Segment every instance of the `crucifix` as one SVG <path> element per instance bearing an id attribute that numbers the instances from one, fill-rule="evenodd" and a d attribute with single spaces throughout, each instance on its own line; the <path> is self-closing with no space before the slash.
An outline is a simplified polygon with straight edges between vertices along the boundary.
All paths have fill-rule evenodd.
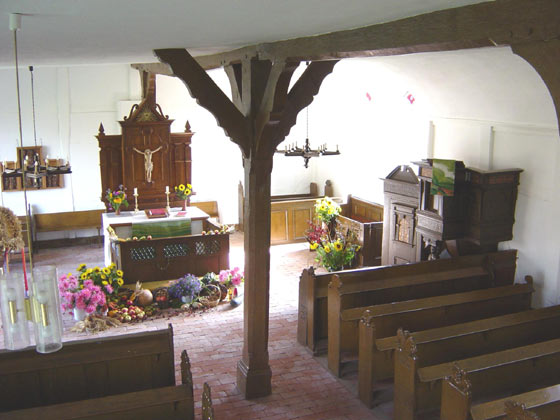
<path id="1" fill-rule="evenodd" d="M 140 154 L 142 154 L 144 157 L 145 176 L 148 183 L 152 183 L 152 176 L 153 168 L 152 155 L 162 149 L 162 146 L 159 146 L 157 149 L 153 150 L 153 151 L 147 148 L 143 152 L 135 148 L 133 148 L 133 150 Z"/>

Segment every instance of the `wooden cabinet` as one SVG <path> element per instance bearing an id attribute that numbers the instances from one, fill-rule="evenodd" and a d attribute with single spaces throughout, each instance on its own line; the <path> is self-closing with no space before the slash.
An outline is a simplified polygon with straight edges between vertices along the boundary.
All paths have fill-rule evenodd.
<path id="1" fill-rule="evenodd" d="M 191 183 L 191 138 L 193 134 L 187 121 L 184 133 L 170 133 L 170 127 L 173 120 L 163 113 L 160 106 L 155 102 L 155 77 L 153 74 L 148 80 L 150 86 L 143 101 L 131 108 L 129 116 L 120 121 L 122 135 L 106 135 L 101 123 L 97 137 L 100 150 L 100 169 L 102 181 L 101 199 L 108 206 L 105 197 L 107 189 L 116 189 L 121 183 L 127 190 L 129 209 L 133 209 L 134 199 L 132 194 L 135 187 L 138 191 L 138 205 L 140 209 L 160 207 L 165 207 L 166 203 L 165 187 L 169 186 L 171 193 L 169 197 L 171 206 L 182 206 L 182 201 L 175 198 L 172 187 L 182 184 Z"/>
<path id="2" fill-rule="evenodd" d="M 308 222 L 314 219 L 314 207 L 316 199 L 303 199 L 301 200 L 271 202 L 271 244 L 278 244 L 298 242 L 302 242 L 306 240 L 306 232 L 309 227 Z"/>

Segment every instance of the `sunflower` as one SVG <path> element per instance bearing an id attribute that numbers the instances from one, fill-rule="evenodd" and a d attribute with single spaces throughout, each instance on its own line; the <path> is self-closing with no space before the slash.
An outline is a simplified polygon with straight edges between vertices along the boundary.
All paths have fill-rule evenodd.
<path id="1" fill-rule="evenodd" d="M 338 240 L 334 243 L 334 247 L 336 251 L 341 251 L 343 248 L 343 244 L 339 241 Z"/>
<path id="2" fill-rule="evenodd" d="M 184 184 L 180 184 L 178 187 L 179 190 L 181 191 L 185 191 L 185 187 L 186 188 Z"/>
<path id="3" fill-rule="evenodd" d="M 325 253 L 330 253 L 331 251 L 330 247 L 329 245 L 325 245 L 324 248 Z"/>
<path id="4" fill-rule="evenodd" d="M 108 286 L 108 282 L 104 280 L 103 282 L 102 280 L 102 285 L 106 286 L 107 284 Z"/>
<path id="5" fill-rule="evenodd" d="M 103 268 L 102 270 L 104 274 L 109 275 L 110 273 L 110 269 L 107 267 Z"/>
<path id="6" fill-rule="evenodd" d="M 113 201 L 115 205 L 116 204 L 120 204 L 122 203 L 122 199 L 119 197 L 115 197 Z"/>
<path id="7" fill-rule="evenodd" d="M 83 264 L 83 263 L 79 265 L 77 269 L 78 271 L 82 271 L 86 268 L 86 264 Z"/>
<path id="8" fill-rule="evenodd" d="M 101 274 L 101 279 L 104 280 L 107 278 L 105 274 Z"/>
<path id="9" fill-rule="evenodd" d="M 118 278 L 117 281 L 117 283 L 119 287 L 123 285 L 124 282 L 122 278 Z"/>
<path id="10" fill-rule="evenodd" d="M 319 244 L 317 242 L 314 242 L 310 243 L 310 249 L 313 250 L 317 249 L 317 248 Z"/>
<path id="11" fill-rule="evenodd" d="M 97 267 L 94 267 L 93 271 L 96 273 L 100 272 L 100 268 L 96 266 Z"/>
<path id="12" fill-rule="evenodd" d="M 115 263 L 111 263 L 109 266 L 110 270 L 111 269 L 116 267 L 116 264 Z"/>
<path id="13" fill-rule="evenodd" d="M 86 273 L 82 273 L 80 276 L 81 281 L 82 280 L 86 280 L 88 278 Z"/>
<path id="14" fill-rule="evenodd" d="M 121 270 L 117 270 L 116 273 L 118 277 L 122 277 L 123 275 L 123 271 Z"/>

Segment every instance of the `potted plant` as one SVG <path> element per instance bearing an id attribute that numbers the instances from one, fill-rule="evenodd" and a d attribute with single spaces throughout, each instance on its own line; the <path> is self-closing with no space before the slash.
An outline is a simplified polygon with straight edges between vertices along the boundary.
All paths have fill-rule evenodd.
<path id="1" fill-rule="evenodd" d="M 179 185 L 174 187 L 174 192 L 175 190 L 176 197 L 183 201 L 183 203 L 182 210 L 186 210 L 186 208 L 188 205 L 188 198 L 192 193 L 192 188 L 191 184 L 181 184 Z"/>
<path id="2" fill-rule="evenodd" d="M 129 203 L 128 204 L 127 197 L 125 191 L 126 190 L 122 184 L 117 189 L 113 191 L 110 189 L 107 190 L 105 198 L 110 204 L 109 210 L 114 209 L 116 215 L 119 215 L 121 206 L 128 207 Z"/>
<path id="3" fill-rule="evenodd" d="M 175 299 L 180 299 L 184 303 L 188 304 L 192 303 L 194 299 L 202 289 L 201 281 L 195 275 L 191 274 L 187 274 L 174 282 L 169 286 L 168 291 L 170 298 Z"/>
<path id="4" fill-rule="evenodd" d="M 61 276 L 58 283 L 61 300 L 61 306 L 64 313 L 68 310 L 73 311 L 74 318 L 78 321 L 83 320 L 87 314 L 90 314 L 102 308 L 106 305 L 106 296 L 99 286 L 95 285 L 91 279 L 81 280 L 71 274 Z"/>

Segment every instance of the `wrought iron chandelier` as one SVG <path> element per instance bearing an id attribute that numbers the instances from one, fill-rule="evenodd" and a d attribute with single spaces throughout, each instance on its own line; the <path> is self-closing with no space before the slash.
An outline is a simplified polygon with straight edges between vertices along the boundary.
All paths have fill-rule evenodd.
<path id="1" fill-rule="evenodd" d="M 314 157 L 334 155 L 339 155 L 340 153 L 337 145 L 335 151 L 331 151 L 327 150 L 327 146 L 325 142 L 316 149 L 312 149 L 309 142 L 309 106 L 306 109 L 306 137 L 304 145 L 302 147 L 298 147 L 297 142 L 289 145 L 286 145 L 284 150 L 276 150 L 276 153 L 282 153 L 286 156 L 298 156 L 303 157 L 304 161 L 304 167 L 308 169 L 308 163 L 310 158 Z"/>

